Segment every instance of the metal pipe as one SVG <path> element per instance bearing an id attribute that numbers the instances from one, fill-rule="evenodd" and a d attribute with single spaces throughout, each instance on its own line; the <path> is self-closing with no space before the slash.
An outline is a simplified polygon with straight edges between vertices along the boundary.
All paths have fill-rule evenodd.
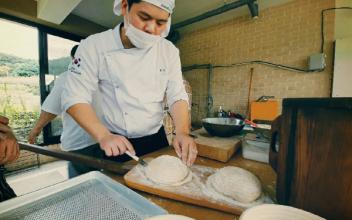
<path id="1" fill-rule="evenodd" d="M 213 117 L 211 116 L 211 112 L 213 105 L 213 99 L 212 95 L 211 84 L 213 76 L 213 66 L 214 65 L 210 64 L 208 70 L 208 89 L 207 106 L 207 117 Z"/>
<path id="2" fill-rule="evenodd" d="M 55 157 L 61 159 L 83 164 L 93 168 L 102 169 L 116 173 L 122 175 L 129 171 L 132 167 L 132 165 L 128 165 L 108 160 L 100 159 L 88 156 L 75 153 L 56 150 L 46 148 L 35 145 L 19 142 L 19 145 L 21 150 L 25 150 L 49 156 Z"/>
<path id="3" fill-rule="evenodd" d="M 257 18 L 259 13 L 258 9 L 258 5 L 256 1 L 257 0 L 249 0 L 248 4 L 247 4 L 250 11 L 251 15 L 253 18 Z"/>
<path id="4" fill-rule="evenodd" d="M 253 4 L 253 0 L 238 0 L 240 1 L 233 2 L 225 5 L 221 7 L 204 13 L 195 17 L 180 22 L 173 25 L 172 24 L 172 29 L 178 29 L 183 27 L 200 21 L 223 13 L 236 8 L 243 6 L 248 4 L 249 8 L 250 7 L 249 4 L 252 4 Z"/>

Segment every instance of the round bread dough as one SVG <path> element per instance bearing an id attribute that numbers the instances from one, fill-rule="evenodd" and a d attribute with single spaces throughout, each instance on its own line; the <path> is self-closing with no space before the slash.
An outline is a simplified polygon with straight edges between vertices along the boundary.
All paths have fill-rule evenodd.
<path id="1" fill-rule="evenodd" d="M 148 179 L 152 180 L 153 182 L 165 185 L 172 185 L 174 186 L 181 185 L 191 180 L 192 176 L 190 171 L 186 165 L 182 163 L 180 159 L 176 157 L 167 155 L 163 155 L 156 158 L 150 162 L 148 164 L 145 168 L 145 173 Z"/>
<path id="2" fill-rule="evenodd" d="M 213 187 L 217 192 L 243 203 L 249 203 L 254 201 L 260 197 L 262 192 L 261 188 L 261 184 L 258 178 L 250 172 L 244 169 L 237 167 L 232 166 L 228 166 L 220 169 L 215 173 L 209 177 L 207 181 L 211 181 L 209 185 Z"/>
<path id="3" fill-rule="evenodd" d="M 155 216 L 150 218 L 144 219 L 147 220 L 195 220 L 195 219 L 180 215 L 166 214 L 168 215 L 163 215 Z"/>

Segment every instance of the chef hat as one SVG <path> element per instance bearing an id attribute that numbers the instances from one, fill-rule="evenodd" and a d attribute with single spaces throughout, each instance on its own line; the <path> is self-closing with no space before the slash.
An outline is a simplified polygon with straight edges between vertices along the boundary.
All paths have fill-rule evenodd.
<path id="1" fill-rule="evenodd" d="M 141 0 L 147 2 L 156 6 L 166 11 L 171 14 L 170 15 L 169 18 L 167 22 L 167 27 L 165 31 L 160 35 L 163 37 L 169 36 L 168 35 L 170 30 L 171 24 L 171 15 L 175 6 L 175 0 Z M 119 17 L 121 14 L 121 6 L 122 0 L 116 0 L 114 1 L 113 10 L 114 14 L 118 15 Z"/>

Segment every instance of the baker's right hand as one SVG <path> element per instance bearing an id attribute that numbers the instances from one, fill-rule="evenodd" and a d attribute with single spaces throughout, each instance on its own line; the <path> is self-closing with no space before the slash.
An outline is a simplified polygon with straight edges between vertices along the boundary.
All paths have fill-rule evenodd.
<path id="1" fill-rule="evenodd" d="M 116 156 L 124 154 L 127 150 L 133 155 L 135 155 L 135 151 L 132 145 L 124 136 L 113 134 L 110 133 L 104 137 L 99 141 L 100 147 L 104 152 L 105 152 L 106 156 Z"/>

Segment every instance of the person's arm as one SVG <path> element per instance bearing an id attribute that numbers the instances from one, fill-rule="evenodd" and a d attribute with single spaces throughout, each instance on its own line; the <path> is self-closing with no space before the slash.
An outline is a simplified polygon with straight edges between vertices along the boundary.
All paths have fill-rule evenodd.
<path id="1" fill-rule="evenodd" d="M 79 103 L 70 107 L 67 111 L 70 116 L 75 119 L 80 126 L 90 134 L 93 138 L 99 142 L 103 138 L 111 133 L 100 121 L 97 116 L 90 104 L 83 103 Z"/>
<path id="2" fill-rule="evenodd" d="M 181 100 L 174 103 L 171 108 L 171 113 L 175 128 L 176 135 L 173 141 L 173 145 L 178 156 L 181 157 L 183 162 L 189 166 L 193 164 L 198 154 L 197 147 L 195 143 L 193 138 L 189 136 L 190 130 L 189 126 L 189 122 L 188 105 L 186 101 Z"/>
<path id="3" fill-rule="evenodd" d="M 189 136 L 190 130 L 188 109 L 189 105 L 188 100 L 188 96 L 185 90 L 182 77 L 181 66 L 179 55 L 180 54 L 176 53 L 172 62 L 170 75 L 167 88 L 167 101 L 171 111 L 170 111 L 175 127 L 176 135 L 173 140 L 173 146 L 177 154 L 182 160 L 186 164 L 189 166 L 193 164 L 198 154 L 196 145 L 193 139 Z"/>
<path id="4" fill-rule="evenodd" d="M 11 129 L 8 125 L 8 120 L 6 117 L 0 116 L 0 165 L 9 163 L 17 159 L 19 155 L 19 146 L 15 137 Z"/>
<path id="5" fill-rule="evenodd" d="M 28 137 L 28 141 L 30 144 L 34 144 L 36 140 L 36 139 L 44 127 L 56 117 L 58 115 L 50 113 L 42 110 L 39 118 L 35 125 L 30 132 L 29 136 Z"/>
<path id="6" fill-rule="evenodd" d="M 63 88 L 63 84 L 64 85 L 66 80 L 67 74 L 68 73 L 64 72 L 55 80 L 53 89 L 52 90 L 46 98 L 42 105 L 41 109 L 41 113 L 35 125 L 30 132 L 30 133 L 27 139 L 30 144 L 34 144 L 36 140 L 36 139 L 44 127 L 50 122 L 58 115 L 62 115 L 61 102 L 61 96 Z"/>
<path id="7" fill-rule="evenodd" d="M 105 151 L 106 156 L 115 156 L 124 154 L 127 149 L 133 154 L 135 154 L 134 149 L 129 141 L 124 136 L 112 134 L 99 120 L 91 106 L 93 94 L 97 91 L 98 87 L 99 58 L 98 56 L 99 52 L 95 49 L 97 42 L 89 38 L 86 40 L 81 42 L 75 54 L 76 62 L 74 62 L 70 65 L 67 78 L 61 98 L 62 106 L 63 110 L 67 112 L 70 116 L 100 144 L 100 148 Z"/>
<path id="8" fill-rule="evenodd" d="M 85 130 L 99 143 L 102 150 L 104 150 L 107 156 L 116 156 L 124 154 L 128 150 L 131 154 L 135 155 L 135 150 L 131 144 L 124 136 L 113 134 L 100 122 L 96 114 L 90 104 L 79 103 L 70 107 L 66 112 Z"/>

